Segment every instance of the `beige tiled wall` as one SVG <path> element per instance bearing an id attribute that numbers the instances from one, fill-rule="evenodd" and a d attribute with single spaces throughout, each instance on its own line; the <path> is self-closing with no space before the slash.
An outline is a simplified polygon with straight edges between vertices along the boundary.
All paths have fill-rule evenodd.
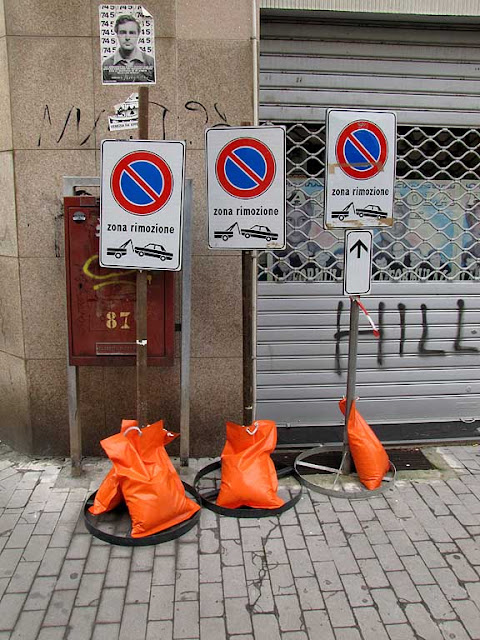
<path id="1" fill-rule="evenodd" d="M 53 455 L 69 451 L 67 380 L 65 362 L 64 358 L 54 359 L 41 358 L 27 360 L 27 375 L 30 415 L 30 422 L 32 434 L 33 450 L 44 455 Z"/>
<path id="2" fill-rule="evenodd" d="M 58 37 L 50 36 L 36 37 L 30 36 L 7 37 L 8 45 L 13 137 L 14 149 L 75 149 L 80 147 L 81 140 L 88 132 L 94 119 L 93 84 L 93 53 L 90 39 L 83 37 Z M 64 123 L 72 107 L 69 123 L 62 138 L 60 139 Z M 81 148 L 93 148 L 95 143 L 92 136 Z M 80 126 L 77 133 L 76 120 L 76 109 L 80 109 Z"/>
<path id="3" fill-rule="evenodd" d="M 27 385 L 26 366 L 24 358 L 10 354 L 0 349 L 0 386 L 1 392 L 0 411 L 1 439 L 22 451 L 32 450 L 32 432 L 30 424 L 28 394 Z"/>
<path id="4" fill-rule="evenodd" d="M 80 36 L 89 37 L 91 33 L 91 27 L 90 4 L 89 0 L 70 0 L 66 3 L 59 0 L 44 0 L 40 2 L 31 2 L 31 0 L 4 0 L 5 8 L 5 18 L 7 34 L 14 36 L 55 36 L 59 37 L 68 36 Z"/>
<path id="5" fill-rule="evenodd" d="M 63 213 L 62 184 L 63 176 L 83 176 L 96 175 L 95 151 L 82 149 L 61 150 L 43 149 L 15 151 L 16 204 L 17 208 L 19 255 L 26 258 L 51 258 L 57 260 L 62 270 L 64 263 L 64 222 Z"/>
<path id="6" fill-rule="evenodd" d="M 177 38 L 187 40 L 223 40 L 248 41 L 252 35 L 252 2 L 241 0 L 210 0 L 206 1 L 198 0 L 177 0 Z"/>
<path id="7" fill-rule="evenodd" d="M 12 151 L 4 151 L 0 153 L 0 201 L 1 205 L 0 212 L 0 256 L 7 256 L 14 257 L 18 256 L 17 227 L 16 224 L 16 207 L 14 189 L 14 170 L 13 155 Z"/>
<path id="8" fill-rule="evenodd" d="M 25 362 L 24 339 L 18 252 L 17 219 L 15 192 L 14 157 L 12 147 L 12 128 L 11 117 L 8 44 L 6 35 L 4 1 L 0 0 L 0 111 L 2 115 L 0 127 L 0 439 L 9 442 L 19 450 L 27 451 L 32 449 L 31 431 L 29 421 L 27 379 Z"/>
<path id="9" fill-rule="evenodd" d="M 12 149 L 12 131 L 10 101 L 10 87 L 8 74 L 9 68 L 7 45 L 7 38 L 4 36 L 0 36 L 0 112 L 2 115 L 2 124 L 0 127 L 0 151 Z M 0 27 L 1 29 L 1 20 Z"/>
<path id="10" fill-rule="evenodd" d="M 99 175 L 99 147 L 101 139 L 126 136 L 107 132 L 107 117 L 114 114 L 113 106 L 127 98 L 136 87 L 101 86 L 98 16 L 99 0 L 46 0 L 38 4 L 23 0 L 0 0 L 0 107 L 4 116 L 0 128 L 0 274 L 0 312 L 7 299 L 9 312 L 0 316 L 0 358 L 5 366 L 0 381 L 0 395 L 8 391 L 8 400 L 0 411 L 0 434 L 5 435 L 10 421 L 18 431 L 11 441 L 40 453 L 68 453 L 68 409 L 66 385 L 66 307 L 62 199 L 62 178 L 66 175 Z M 142 3 L 155 19 L 157 84 L 150 88 L 149 138 L 183 139 L 187 144 L 187 175 L 194 180 L 193 236 L 191 446 L 193 455 L 218 455 L 223 441 L 225 419 L 242 419 L 242 305 L 240 252 L 212 251 L 207 248 L 204 152 L 204 127 L 226 122 L 234 125 L 252 121 L 252 4 L 250 0 L 154 0 Z M 79 401 L 86 453 L 99 453 L 98 440 L 119 429 L 121 417 L 134 417 L 136 408 L 135 368 L 80 367 L 79 371 L 80 393 Z M 177 349 L 173 367 L 149 369 L 149 420 L 165 418 L 170 429 L 179 429 L 180 383 L 180 355 Z"/>
<path id="11" fill-rule="evenodd" d="M 0 38 L 4 37 L 6 35 L 5 24 L 5 15 L 4 0 L 0 0 Z"/>
<path id="12" fill-rule="evenodd" d="M 22 358 L 24 354 L 20 292 L 20 283 L 18 261 L 15 257 L 0 256 L 0 351 Z"/>

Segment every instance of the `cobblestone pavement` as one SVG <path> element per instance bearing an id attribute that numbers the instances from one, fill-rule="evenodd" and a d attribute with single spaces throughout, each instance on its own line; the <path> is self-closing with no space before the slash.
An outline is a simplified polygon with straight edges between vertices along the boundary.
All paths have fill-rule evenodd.
<path id="1" fill-rule="evenodd" d="M 108 466 L 101 460 L 87 460 L 85 477 L 73 480 L 66 460 L 31 460 L 0 447 L 0 640 L 138 640 L 199 639 L 370 640 L 457 640 L 480 639 L 480 449 L 475 446 L 446 447 L 429 451 L 443 461 L 446 470 L 405 474 L 391 491 L 379 497 L 353 501 L 306 492 L 295 508 L 277 517 L 235 520 L 203 510 L 200 525 L 178 540 L 153 547 L 113 547 L 89 535 L 79 517 L 86 495 L 97 487 Z"/>

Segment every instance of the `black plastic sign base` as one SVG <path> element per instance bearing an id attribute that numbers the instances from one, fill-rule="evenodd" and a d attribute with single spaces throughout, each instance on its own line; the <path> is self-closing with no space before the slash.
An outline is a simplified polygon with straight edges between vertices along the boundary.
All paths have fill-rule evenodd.
<path id="1" fill-rule="evenodd" d="M 219 490 L 212 490 L 201 493 L 198 486 L 201 479 L 216 470 L 221 469 L 221 459 L 202 468 L 196 475 L 194 481 L 194 489 L 203 507 L 217 513 L 228 517 L 245 518 L 259 518 L 279 515 L 291 508 L 299 501 L 302 494 L 302 488 L 300 484 L 293 474 L 293 469 L 289 467 L 277 469 L 277 476 L 279 479 L 284 477 L 291 476 L 296 480 L 299 487 L 298 493 L 280 507 L 271 509 L 263 509 L 248 507 L 242 507 L 233 509 L 220 506 L 214 502 L 218 494 Z"/>
<path id="2" fill-rule="evenodd" d="M 86 501 L 84 507 L 84 520 L 87 530 L 94 536 L 103 541 L 120 546 L 146 546 L 155 545 L 173 540 L 180 537 L 191 529 L 198 523 L 201 510 L 199 510 L 188 519 L 169 528 L 148 536 L 138 538 L 127 535 L 119 535 L 107 532 L 101 527 L 105 525 L 104 514 L 98 515 L 94 515 L 89 512 L 89 508 L 93 505 L 97 492 L 93 492 Z M 126 508 L 124 503 L 117 508 L 107 513 L 111 516 L 117 512 L 119 521 L 125 515 Z M 200 503 L 198 495 L 194 488 L 183 481 L 183 486 L 187 492 L 194 497 L 196 501 Z"/>

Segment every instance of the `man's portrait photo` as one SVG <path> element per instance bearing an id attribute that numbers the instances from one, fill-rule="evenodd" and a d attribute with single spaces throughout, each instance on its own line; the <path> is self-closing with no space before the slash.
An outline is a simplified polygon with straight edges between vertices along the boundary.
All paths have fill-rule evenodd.
<path id="1" fill-rule="evenodd" d="M 132 13 L 116 13 L 108 11 L 103 12 L 101 7 L 100 12 L 102 63 L 102 74 L 103 84 L 142 84 L 155 82 L 155 63 L 154 56 L 150 55 L 147 51 L 154 53 L 153 48 L 154 35 L 153 30 L 153 21 L 149 19 L 147 25 Z M 112 28 L 115 36 L 111 35 Z"/>

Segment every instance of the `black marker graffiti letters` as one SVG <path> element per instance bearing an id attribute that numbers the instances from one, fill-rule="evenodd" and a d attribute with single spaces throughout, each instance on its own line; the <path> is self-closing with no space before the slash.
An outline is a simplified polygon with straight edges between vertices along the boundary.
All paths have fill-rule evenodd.
<path id="1" fill-rule="evenodd" d="M 102 110 L 95 120 L 92 128 L 88 135 L 81 141 L 80 146 L 83 146 L 89 139 L 92 136 L 96 129 L 101 116 L 105 113 L 105 110 Z"/>
<path id="2" fill-rule="evenodd" d="M 426 344 L 428 340 L 428 333 L 427 310 L 427 306 L 424 304 L 421 305 L 422 319 L 422 335 L 419 342 L 418 347 L 418 352 L 420 356 L 445 356 L 445 350 L 435 349 L 427 349 Z"/>
<path id="3" fill-rule="evenodd" d="M 52 124 L 52 123 L 48 105 L 45 105 L 43 113 L 42 123 L 41 125 L 37 146 L 40 146 L 41 144 L 43 129 L 46 120 L 51 128 Z"/>
<path id="4" fill-rule="evenodd" d="M 162 131 L 161 138 L 159 139 L 166 140 L 166 121 L 167 113 L 169 113 L 169 109 L 163 105 L 160 104 L 156 102 L 153 101 L 148 103 L 158 107 L 162 110 L 161 119 L 162 117 Z"/>
<path id="5" fill-rule="evenodd" d="M 41 147 L 44 140 L 45 134 L 48 130 L 52 135 L 55 127 L 59 134 L 54 139 L 55 144 L 59 144 L 66 139 L 68 131 L 72 128 L 73 122 L 73 114 L 75 114 L 76 145 L 81 146 L 86 144 L 98 127 L 101 117 L 107 112 L 103 108 L 95 118 L 90 132 L 79 142 L 80 128 L 85 121 L 82 117 L 81 108 L 72 105 L 69 109 L 60 125 L 53 123 L 49 105 L 47 103 L 43 108 L 43 113 L 41 119 L 40 129 L 37 142 L 37 147 Z M 213 107 L 208 107 L 196 100 L 188 100 L 184 105 L 185 110 L 202 115 L 202 125 L 215 127 L 224 126 L 230 126 L 226 113 L 217 102 L 213 102 Z M 167 119 L 172 112 L 168 107 L 154 101 L 148 102 L 161 110 L 161 130 L 160 134 L 156 133 L 157 139 L 166 139 L 166 129 Z M 107 129 L 107 118 L 100 124 Z"/>
<path id="6" fill-rule="evenodd" d="M 341 367 L 340 354 L 340 349 L 341 329 L 340 331 L 341 316 L 343 308 L 343 302 L 339 301 L 337 308 L 337 313 L 336 322 L 337 330 L 334 336 L 335 342 L 335 367 L 337 375 L 341 375 L 342 371 Z"/>
<path id="7" fill-rule="evenodd" d="M 208 112 L 204 105 L 201 103 L 197 101 L 192 100 L 187 102 L 186 102 L 184 106 L 186 110 L 193 111 L 203 111 L 205 118 L 204 124 L 207 125 L 209 121 L 209 117 Z"/>
<path id="8" fill-rule="evenodd" d="M 458 313 L 457 324 L 457 330 L 456 337 L 454 343 L 454 350 L 458 353 L 475 353 L 480 350 L 476 347 L 461 347 L 462 335 L 463 316 L 465 304 L 464 300 L 460 299 L 457 302 Z"/>
<path id="9" fill-rule="evenodd" d="M 422 332 L 417 348 L 417 354 L 421 357 L 443 357 L 451 355 L 464 353 L 471 354 L 480 352 L 480 348 L 473 346 L 462 346 L 465 304 L 464 299 L 458 299 L 456 303 L 457 311 L 456 334 L 453 343 L 453 351 L 449 352 L 443 349 L 432 349 L 427 347 L 429 339 L 428 309 L 426 304 L 421 304 Z M 334 335 L 335 345 L 335 371 L 338 376 L 342 376 L 342 366 L 340 350 L 340 341 L 344 338 L 349 338 L 349 329 L 341 330 L 341 319 L 344 306 L 341 300 L 337 306 L 336 331 Z M 385 365 L 383 349 L 385 337 L 384 320 L 386 305 L 382 300 L 378 305 L 378 322 L 379 336 L 377 346 L 377 364 L 381 367 Z M 400 302 L 397 306 L 400 320 L 400 334 L 398 355 L 404 358 L 407 331 L 406 312 L 406 305 Z M 359 330 L 359 335 L 371 335 L 373 340 L 372 331 L 368 330 Z"/>
<path id="10" fill-rule="evenodd" d="M 72 114 L 75 110 L 76 115 L 75 119 L 76 139 L 79 146 L 85 145 L 94 133 L 101 117 L 105 113 L 105 109 L 101 111 L 94 121 L 93 125 L 89 133 L 79 142 L 81 119 L 81 112 L 80 108 L 72 106 L 69 110 L 66 116 L 57 139 L 55 140 L 56 144 L 59 144 L 65 136 L 70 123 Z M 37 147 L 41 147 L 43 135 L 47 124 L 51 131 L 53 124 L 48 103 L 44 108 L 43 113 L 41 126 L 37 143 Z"/>
<path id="11" fill-rule="evenodd" d="M 57 140 L 57 144 L 61 141 L 64 135 L 70 119 L 71 114 L 74 109 L 73 105 L 69 111 L 66 118 L 64 123 L 63 128 L 59 137 Z M 77 136 L 78 134 L 79 126 L 81 118 L 81 114 L 80 109 L 76 108 L 76 112 Z"/>
<path id="12" fill-rule="evenodd" d="M 227 120 L 226 114 L 221 112 L 219 108 L 218 103 L 214 103 L 214 107 L 215 111 L 218 115 L 220 118 L 222 122 L 215 124 L 214 127 L 223 126 L 230 126 Z"/>
<path id="13" fill-rule="evenodd" d="M 383 327 L 384 323 L 384 317 L 385 303 L 380 301 L 378 308 L 378 325 L 379 335 L 377 343 L 377 362 L 379 366 L 383 366 L 383 345 L 384 331 Z"/>
<path id="14" fill-rule="evenodd" d="M 226 113 L 221 111 L 219 106 L 217 102 L 213 103 L 214 114 L 211 114 L 204 104 L 195 100 L 191 100 L 186 102 L 184 106 L 187 110 L 204 114 L 204 125 L 210 124 L 212 128 L 224 126 L 230 126 L 226 117 Z M 214 124 L 212 124 L 212 121 L 215 115 L 215 114 L 219 117 L 221 121 Z"/>
<path id="15" fill-rule="evenodd" d="M 399 303 L 397 307 L 399 312 L 400 318 L 400 336 L 399 354 L 402 358 L 404 354 L 405 337 L 406 331 L 406 307 L 403 303 Z"/>

